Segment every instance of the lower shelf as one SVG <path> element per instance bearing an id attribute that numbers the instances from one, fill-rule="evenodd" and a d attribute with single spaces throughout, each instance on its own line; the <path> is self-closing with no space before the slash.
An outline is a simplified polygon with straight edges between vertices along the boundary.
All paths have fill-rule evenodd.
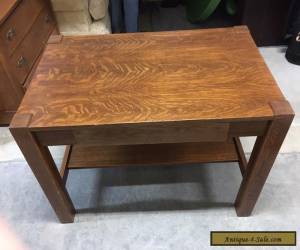
<path id="1" fill-rule="evenodd" d="M 66 157 L 68 160 L 65 167 L 70 169 L 89 168 L 122 167 L 123 166 L 151 165 L 163 165 L 186 164 L 198 163 L 219 162 L 238 162 L 238 157 L 233 140 L 229 142 L 182 143 L 178 144 L 164 144 L 119 146 L 90 146 L 75 145 L 70 148 Z"/>

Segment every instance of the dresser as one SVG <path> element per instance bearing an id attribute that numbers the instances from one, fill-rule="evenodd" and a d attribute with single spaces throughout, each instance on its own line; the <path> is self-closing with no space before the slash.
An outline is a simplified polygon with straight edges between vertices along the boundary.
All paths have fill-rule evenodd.
<path id="1" fill-rule="evenodd" d="M 50 3 L 46 0 L 1 0 L 0 5 L 0 125 L 4 125 L 8 124 L 19 105 L 26 90 L 28 79 L 36 65 L 48 39 L 55 27 L 55 22 L 52 13 Z"/>

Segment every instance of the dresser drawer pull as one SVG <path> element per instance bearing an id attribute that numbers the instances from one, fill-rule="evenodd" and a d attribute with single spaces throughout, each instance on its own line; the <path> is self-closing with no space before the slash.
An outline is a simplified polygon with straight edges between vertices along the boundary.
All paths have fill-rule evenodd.
<path id="1" fill-rule="evenodd" d="M 22 56 L 21 56 L 17 63 L 18 68 L 20 68 L 24 66 L 27 62 L 26 58 Z"/>
<path id="2" fill-rule="evenodd" d="M 51 18 L 49 14 L 48 13 L 45 17 L 45 22 L 48 23 L 51 21 Z"/>
<path id="3" fill-rule="evenodd" d="M 14 28 L 10 28 L 7 33 L 6 36 L 7 40 L 10 41 L 13 39 L 16 34 L 15 29 Z"/>

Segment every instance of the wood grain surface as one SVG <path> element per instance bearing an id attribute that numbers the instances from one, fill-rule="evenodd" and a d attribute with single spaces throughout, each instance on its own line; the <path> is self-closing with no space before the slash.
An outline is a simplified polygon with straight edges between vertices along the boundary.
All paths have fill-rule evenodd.
<path id="1" fill-rule="evenodd" d="M 41 11 L 45 6 L 45 0 L 22 0 L 19 4 L 7 19 L 0 27 L 0 48 L 4 50 L 3 52 L 9 57 L 13 54 L 27 34 L 32 28 L 32 26 Z M 7 35 L 10 30 L 14 30 L 14 34 L 11 39 L 7 39 Z"/>
<path id="2" fill-rule="evenodd" d="M 270 119 L 274 114 L 268 102 L 284 100 L 283 96 L 257 49 L 246 27 L 233 27 L 235 28 L 166 32 L 126 34 L 96 36 L 86 37 L 64 37 L 60 43 L 48 44 L 40 63 L 18 111 L 21 114 L 32 114 L 30 128 L 50 128 L 72 126 L 122 124 L 175 121 L 208 120 L 247 120 Z"/>
<path id="3" fill-rule="evenodd" d="M 1 25 L 3 21 L 4 22 L 7 17 L 18 3 L 21 0 L 1 0 L 0 9 L 0 23 Z"/>
<path id="4" fill-rule="evenodd" d="M 26 90 L 31 73 L 34 69 L 34 66 L 42 52 L 55 25 L 55 21 L 52 15 L 49 0 L 1 0 L 0 3 L 0 87 L 0 126 L 9 124 L 13 115 L 17 110 Z"/>

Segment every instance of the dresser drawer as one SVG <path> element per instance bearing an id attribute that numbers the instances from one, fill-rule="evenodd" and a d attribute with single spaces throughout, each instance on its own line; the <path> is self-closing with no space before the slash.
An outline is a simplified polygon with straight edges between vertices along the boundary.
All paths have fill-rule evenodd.
<path id="1" fill-rule="evenodd" d="M 41 52 L 45 45 L 54 27 L 54 22 L 53 18 L 48 9 L 44 8 L 41 12 L 38 17 L 35 21 L 31 29 L 17 49 L 15 51 L 9 60 L 11 65 L 12 72 L 15 77 L 19 83 L 23 84 L 33 65 L 35 61 Z"/>
<path id="2" fill-rule="evenodd" d="M 24 92 L 19 88 L 15 89 L 13 85 L 2 65 L 0 64 L 0 112 L 4 110 L 7 111 L 16 111 L 20 102 L 21 102 Z"/>
<path id="3" fill-rule="evenodd" d="M 45 5 L 45 0 L 22 0 L 11 15 L 7 19 L 0 27 L 0 48 L 2 49 L 6 56 L 10 56 L 15 50 L 30 29 L 32 25 Z"/>

